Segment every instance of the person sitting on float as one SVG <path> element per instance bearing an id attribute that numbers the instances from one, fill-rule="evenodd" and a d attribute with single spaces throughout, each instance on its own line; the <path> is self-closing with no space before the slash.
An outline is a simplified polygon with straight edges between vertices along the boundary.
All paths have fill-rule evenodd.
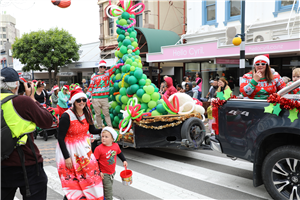
<path id="1" fill-rule="evenodd" d="M 215 93 L 215 95 L 219 92 L 224 92 L 224 90 L 229 89 L 230 89 L 230 88 L 227 81 L 224 77 L 221 77 L 218 81 L 218 88 Z"/>
<path id="2" fill-rule="evenodd" d="M 275 93 L 285 87 L 286 85 L 281 77 L 278 73 L 271 69 L 270 64 L 269 56 L 267 53 L 266 55 L 262 55 L 254 57 L 254 69 L 248 73 L 243 76 L 240 88 L 240 91 L 244 98 L 255 99 L 267 99 L 269 95 Z"/>
<path id="3" fill-rule="evenodd" d="M 290 82 L 286 85 L 289 86 L 293 83 L 299 80 L 300 80 L 300 68 L 295 68 L 294 70 L 293 68 L 292 77 L 292 82 Z M 300 85 L 299 87 L 288 93 L 291 94 L 300 94 Z"/>

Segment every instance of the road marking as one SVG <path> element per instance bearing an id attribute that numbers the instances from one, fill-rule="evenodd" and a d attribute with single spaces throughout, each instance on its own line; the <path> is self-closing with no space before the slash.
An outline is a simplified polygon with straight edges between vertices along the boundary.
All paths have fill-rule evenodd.
<path id="1" fill-rule="evenodd" d="M 161 151 L 165 152 L 182 156 L 200 160 L 213 163 L 240 169 L 247 170 L 252 172 L 253 170 L 253 164 L 249 162 L 241 161 L 235 160 L 237 161 L 233 161 L 229 158 L 224 158 L 212 155 L 205 154 L 203 153 L 186 151 L 180 150 L 176 151 L 168 149 L 159 149 L 159 151 Z"/>
<path id="2" fill-rule="evenodd" d="M 133 181 L 132 185 L 130 187 L 137 189 L 150 194 L 158 198 L 163 199 L 212 199 L 212 198 L 193 192 L 166 182 L 158 180 L 140 173 L 133 171 L 133 178 L 132 176 Z M 125 169 L 124 168 L 117 165 L 116 168 L 117 174 L 116 172 L 115 180 L 121 182 L 120 172 Z"/>
<path id="3" fill-rule="evenodd" d="M 162 199 L 213 199 L 208 197 L 179 187 L 150 177 L 137 172 L 133 171 L 133 183 L 130 187 L 137 189 L 156 197 Z M 54 190 L 63 196 L 64 194 L 61 187 L 61 183 L 58 175 L 57 168 L 50 166 L 45 166 L 44 169 L 48 177 L 48 187 Z M 121 178 L 119 174 L 125 168 L 118 166 L 116 166 L 117 175 L 115 176 L 115 180 L 122 183 Z M 128 187 L 127 185 L 123 187 Z M 118 199 L 114 197 L 115 200 Z"/>
<path id="4" fill-rule="evenodd" d="M 270 199 L 269 195 L 264 188 L 261 186 L 257 188 L 253 187 L 252 180 L 216 171 L 207 169 L 202 167 L 195 166 L 193 165 L 167 159 L 135 151 L 131 151 L 130 154 L 126 155 L 126 158 L 148 165 L 149 165 L 165 170 L 202 181 L 228 188 L 233 190 L 252 195 L 257 197 Z"/>

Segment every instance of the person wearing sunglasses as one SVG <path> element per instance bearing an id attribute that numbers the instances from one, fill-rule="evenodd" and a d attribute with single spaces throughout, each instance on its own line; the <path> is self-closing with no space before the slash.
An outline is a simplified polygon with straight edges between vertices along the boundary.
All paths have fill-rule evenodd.
<path id="1" fill-rule="evenodd" d="M 93 123 L 92 114 L 87 105 L 87 96 L 82 91 L 80 87 L 71 91 L 70 103 L 72 103 L 72 107 L 63 113 L 60 119 L 58 138 L 58 143 L 56 147 L 56 159 L 57 167 L 63 190 L 65 194 L 64 200 L 67 199 L 103 199 L 103 186 L 98 163 L 93 154 L 90 143 L 90 135 L 86 133 L 89 131 L 92 134 L 100 134 L 103 129 L 96 129 Z"/>
<path id="2" fill-rule="evenodd" d="M 98 67 L 99 71 L 93 74 L 91 78 L 91 82 L 89 86 L 88 90 L 86 94 L 90 97 L 92 97 L 93 106 L 95 111 L 97 124 L 97 125 L 100 129 L 102 127 L 101 108 L 106 120 L 107 126 L 112 127 L 111 121 L 109 113 L 109 104 L 108 100 L 109 94 L 109 88 L 110 78 L 115 71 L 120 67 L 114 66 L 108 70 L 106 70 L 107 66 L 106 62 L 103 60 L 101 60 Z"/>
<path id="3" fill-rule="evenodd" d="M 262 55 L 258 56 L 255 57 L 253 62 L 254 64 L 254 69 L 248 73 L 243 76 L 242 81 L 240 87 L 240 91 L 244 98 L 255 99 L 267 99 L 269 95 L 275 93 L 285 87 L 286 85 L 281 77 L 278 73 L 271 69 L 270 64 L 269 56 L 267 53 L 266 55 Z"/>

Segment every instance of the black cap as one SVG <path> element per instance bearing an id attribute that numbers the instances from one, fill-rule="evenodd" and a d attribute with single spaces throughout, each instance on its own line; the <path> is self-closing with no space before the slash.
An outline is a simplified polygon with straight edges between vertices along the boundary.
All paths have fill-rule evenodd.
<path id="1" fill-rule="evenodd" d="M 17 72 L 12 68 L 8 67 L 3 67 L 5 68 L 1 69 L 1 76 L 6 78 L 2 81 L 5 82 L 12 82 L 19 81 L 19 76 Z"/>

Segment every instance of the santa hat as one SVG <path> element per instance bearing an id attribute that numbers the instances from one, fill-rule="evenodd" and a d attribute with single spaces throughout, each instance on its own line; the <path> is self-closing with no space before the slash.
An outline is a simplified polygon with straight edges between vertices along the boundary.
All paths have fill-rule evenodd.
<path id="1" fill-rule="evenodd" d="M 104 129 L 103 127 L 101 134 L 105 131 L 106 131 L 110 132 L 114 140 L 114 142 L 116 142 L 118 138 L 119 134 L 111 127 L 105 127 Z"/>
<path id="2" fill-rule="evenodd" d="M 73 104 L 77 99 L 82 98 L 87 98 L 86 94 L 83 93 L 81 89 L 75 89 L 77 90 L 72 90 L 71 92 L 70 99 L 70 103 L 71 103 Z"/>
<path id="3" fill-rule="evenodd" d="M 69 90 L 69 86 L 68 85 L 64 85 L 63 88 L 64 89 L 65 89 Z"/>
<path id="4" fill-rule="evenodd" d="M 254 60 L 253 64 L 254 62 L 253 66 L 255 64 L 259 61 L 263 61 L 267 63 L 269 66 L 270 64 L 269 54 L 264 54 L 266 55 L 262 55 L 256 56 L 254 59 Z"/>
<path id="5" fill-rule="evenodd" d="M 46 87 L 46 83 L 43 81 L 40 83 L 45 86 L 43 87 Z"/>
<path id="6" fill-rule="evenodd" d="M 105 66 L 106 68 L 107 64 L 106 62 L 107 61 L 101 60 L 99 63 L 98 67 L 103 66 Z"/>
<path id="7" fill-rule="evenodd" d="M 58 90 L 60 88 L 56 85 L 54 86 L 53 87 L 53 91 Z"/>

